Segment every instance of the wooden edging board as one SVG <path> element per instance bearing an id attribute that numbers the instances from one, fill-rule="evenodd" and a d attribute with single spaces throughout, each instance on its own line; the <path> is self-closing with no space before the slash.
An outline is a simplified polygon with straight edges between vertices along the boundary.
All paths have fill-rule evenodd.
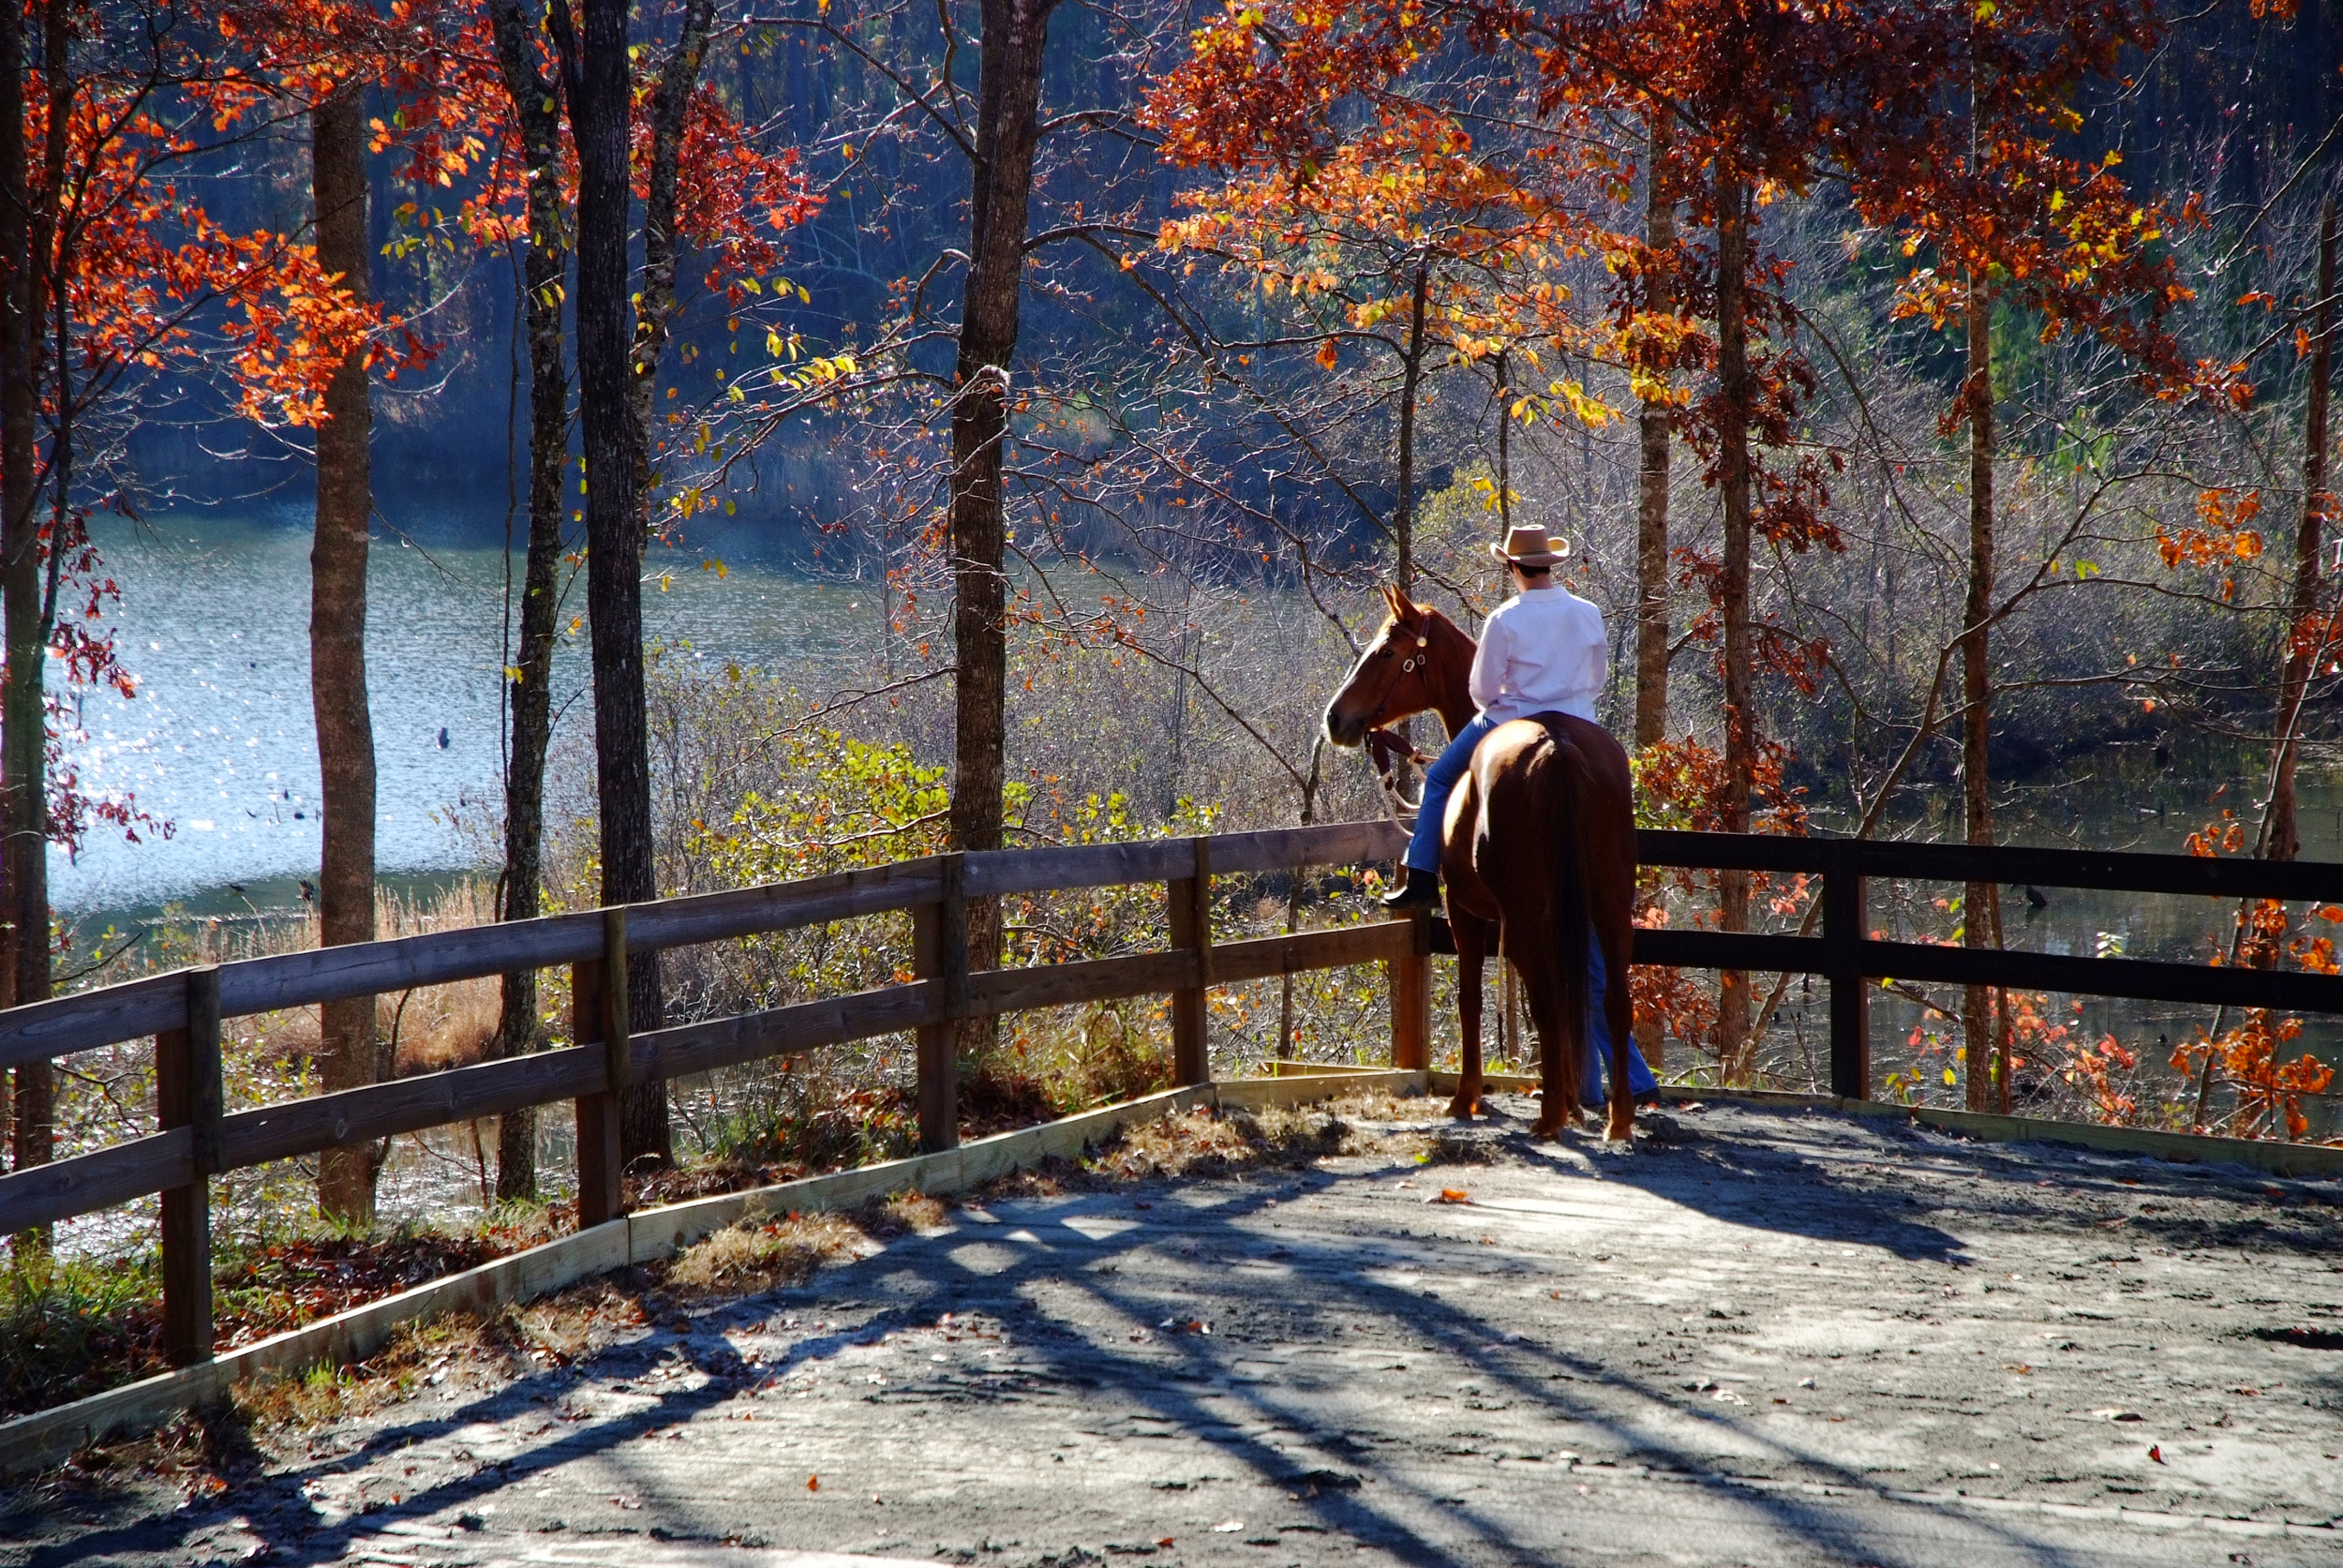
<path id="1" fill-rule="evenodd" d="M 1730 1089 L 1663 1084 L 1659 1092 L 1666 1101 L 1730 1101 L 1777 1107 L 1820 1109 L 1858 1115 L 1900 1117 L 1969 1136 L 2001 1142 L 2037 1142 L 2069 1144 L 2105 1153 L 2142 1156 L 2177 1163 L 2236 1163 L 2279 1175 L 2300 1177 L 2343 1177 L 2343 1147 L 2231 1138 L 2058 1121 L 1782 1091 Z M 1539 1080 L 1515 1075 L 1484 1074 L 1486 1088 L 1523 1094 L 1539 1087 Z M 1428 1074 L 1428 1086 L 1436 1092 L 1453 1092 L 1458 1081 L 1455 1073 L 1437 1071 Z"/>
<path id="2" fill-rule="evenodd" d="M 480 1315 L 556 1292 L 600 1274 L 664 1259 L 721 1228 L 769 1216 L 852 1207 L 903 1191 L 960 1192 L 1053 1156 L 1070 1157 L 1123 1127 L 1205 1105 L 1230 1109 L 1301 1103 L 1369 1088 L 1419 1087 L 1420 1072 L 1385 1070 L 1216 1083 L 1166 1092 L 1038 1126 L 969 1142 L 952 1150 L 647 1210 L 519 1252 L 220 1355 L 210 1363 L 165 1373 L 0 1424 L 0 1477 L 19 1475 L 58 1463 L 83 1446 L 216 1401 L 238 1382 L 261 1375 L 358 1361 L 377 1350 L 407 1322 L 460 1311 Z"/>

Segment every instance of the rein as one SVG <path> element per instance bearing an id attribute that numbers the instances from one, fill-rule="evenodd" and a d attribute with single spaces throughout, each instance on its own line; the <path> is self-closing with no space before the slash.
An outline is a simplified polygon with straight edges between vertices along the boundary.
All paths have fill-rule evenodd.
<path id="1" fill-rule="evenodd" d="M 1396 776 L 1397 764 L 1401 761 L 1425 768 L 1436 759 L 1414 746 L 1394 731 L 1379 726 L 1368 731 L 1363 742 L 1378 778 L 1388 809 L 1395 819 L 1403 815 L 1411 815 L 1420 810 L 1420 801 L 1408 800 Z"/>

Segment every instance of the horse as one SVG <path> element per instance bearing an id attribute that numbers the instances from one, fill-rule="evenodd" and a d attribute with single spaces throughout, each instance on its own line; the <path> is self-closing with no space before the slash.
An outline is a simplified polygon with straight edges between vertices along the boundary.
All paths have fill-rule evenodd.
<path id="1" fill-rule="evenodd" d="M 1501 724 L 1484 739 L 1448 802 L 1440 869 L 1457 956 L 1462 1071 L 1448 1112 L 1460 1119 L 1479 1113 L 1484 1083 L 1481 1038 L 1484 959 L 1493 951 L 1515 965 L 1540 1041 L 1543 1099 L 1533 1136 L 1551 1137 L 1576 1119 L 1585 1068 L 1589 940 L 1600 944 L 1606 978 L 1604 1003 L 1612 1046 L 1607 1140 L 1632 1138 L 1633 1097 L 1626 1086 L 1632 1008 L 1628 984 L 1636 863 L 1632 777 L 1623 747 L 1601 726 L 1571 716 L 1549 714 Z M 1324 711 L 1326 739 L 1338 747 L 1357 747 L 1386 725 L 1428 709 L 1438 712 L 1452 739 L 1478 711 L 1467 687 L 1478 644 L 1440 611 L 1386 586 L 1387 618 Z"/>

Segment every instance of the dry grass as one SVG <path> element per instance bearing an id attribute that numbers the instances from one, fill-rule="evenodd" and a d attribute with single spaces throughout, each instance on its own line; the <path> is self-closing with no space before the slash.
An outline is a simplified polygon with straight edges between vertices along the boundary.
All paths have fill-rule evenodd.
<path id="1" fill-rule="evenodd" d="M 395 1072 L 401 1075 L 482 1061 L 494 1037 L 500 1009 L 500 980 L 488 977 L 377 997 L 378 1030 L 386 1049 L 395 1048 Z M 152 958 L 152 967 L 171 967 L 186 962 L 213 963 L 312 949 L 320 940 L 319 919 L 313 912 L 306 918 L 236 927 L 196 919 L 186 936 L 166 936 Z M 376 933 L 383 939 L 482 926 L 496 921 L 493 885 L 469 877 L 433 895 L 414 896 L 379 888 L 376 900 Z M 229 1023 L 230 1040 L 263 1061 L 302 1062 L 314 1053 L 320 1039 L 318 1011 L 312 1008 L 254 1016 Z"/>
<path id="2" fill-rule="evenodd" d="M 1357 1124 L 1422 1119 L 1424 1102 L 1380 1091 L 1308 1107 L 1216 1112 L 1206 1108 L 1127 1127 L 1079 1163 L 1052 1159 L 989 1183 L 977 1196 L 990 1201 L 1052 1195 L 1168 1177 L 1208 1177 L 1246 1169 L 1303 1166 L 1326 1157 L 1365 1156 L 1421 1159 L 1432 1141 L 1414 1130 L 1386 1132 Z"/>
<path id="3" fill-rule="evenodd" d="M 867 1228 L 844 1214 L 822 1212 L 738 1225 L 717 1232 L 679 1254 L 662 1270 L 664 1302 L 676 1307 L 696 1306 L 757 1293 L 780 1286 L 803 1282 L 827 1263 L 850 1262 L 877 1249 Z"/>

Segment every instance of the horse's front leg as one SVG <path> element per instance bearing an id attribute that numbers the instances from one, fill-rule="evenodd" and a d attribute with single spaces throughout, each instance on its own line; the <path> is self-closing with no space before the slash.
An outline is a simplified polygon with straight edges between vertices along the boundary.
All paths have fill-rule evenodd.
<path id="1" fill-rule="evenodd" d="M 1482 1034 L 1484 1005 L 1484 968 L 1491 930 L 1489 923 L 1451 907 L 1451 923 L 1457 957 L 1457 993 L 1460 1025 L 1459 1084 L 1447 1111 L 1452 1117 L 1468 1118 L 1480 1113 L 1484 1083 Z"/>

